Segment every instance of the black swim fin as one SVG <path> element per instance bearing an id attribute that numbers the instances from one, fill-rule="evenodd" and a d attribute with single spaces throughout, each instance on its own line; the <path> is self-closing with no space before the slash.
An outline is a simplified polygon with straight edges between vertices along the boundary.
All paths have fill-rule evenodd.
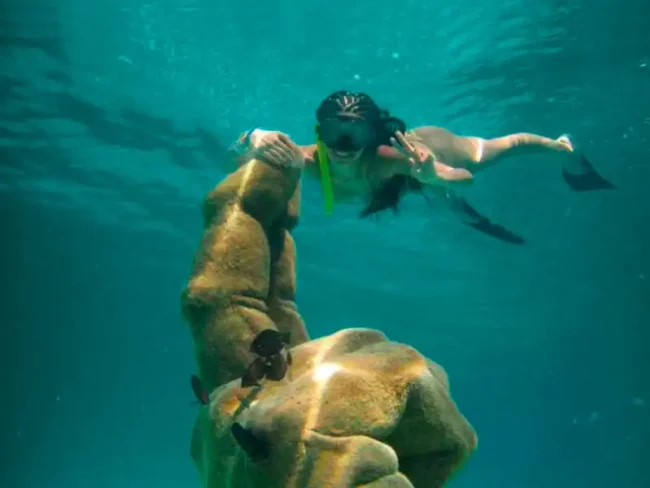
<path id="1" fill-rule="evenodd" d="M 493 223 L 488 219 L 486 219 L 475 223 L 467 224 L 475 229 L 499 240 L 511 244 L 522 245 L 526 244 L 526 240 L 522 237 L 507 229 L 501 225 Z"/>
<path id="2" fill-rule="evenodd" d="M 526 240 L 522 237 L 507 229 L 502 225 L 494 223 L 488 218 L 479 213 L 476 209 L 469 204 L 465 198 L 457 197 L 455 203 L 459 205 L 459 209 L 473 221 L 464 223 L 483 233 L 497 239 L 510 244 L 522 245 L 526 244 Z"/>
<path id="3" fill-rule="evenodd" d="M 614 185 L 598 173 L 590 162 L 582 154 L 574 171 L 570 170 L 565 167 L 562 168 L 563 179 L 569 186 L 572 190 L 580 192 L 615 189 Z"/>

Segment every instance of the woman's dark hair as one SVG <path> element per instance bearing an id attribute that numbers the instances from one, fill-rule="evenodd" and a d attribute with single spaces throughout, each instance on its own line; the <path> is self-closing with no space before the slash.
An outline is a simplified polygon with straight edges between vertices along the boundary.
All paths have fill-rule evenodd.
<path id="1" fill-rule="evenodd" d="M 372 123 L 376 123 L 381 117 L 382 111 L 377 105 L 371 97 L 364 93 L 358 92 L 358 93 L 342 90 L 340 90 L 331 94 L 322 101 L 316 111 L 316 119 L 319 124 L 325 119 L 336 116 L 341 113 L 348 113 L 360 115 L 363 119 Z"/>
<path id="2" fill-rule="evenodd" d="M 360 213 L 360 218 L 366 218 L 388 209 L 394 210 L 395 214 L 398 210 L 400 199 L 410 191 L 422 192 L 423 184 L 411 176 L 399 174 L 393 176 L 386 181 L 377 189 L 372 191 L 370 201 L 366 207 Z"/>

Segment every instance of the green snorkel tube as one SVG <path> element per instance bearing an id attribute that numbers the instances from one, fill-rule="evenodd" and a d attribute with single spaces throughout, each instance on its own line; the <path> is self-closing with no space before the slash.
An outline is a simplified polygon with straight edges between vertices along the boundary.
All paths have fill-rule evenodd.
<path id="1" fill-rule="evenodd" d="M 320 176 L 326 215 L 331 215 L 334 207 L 334 194 L 329 162 L 326 150 L 318 134 L 318 129 L 316 129 L 317 153 L 319 164 Z"/>

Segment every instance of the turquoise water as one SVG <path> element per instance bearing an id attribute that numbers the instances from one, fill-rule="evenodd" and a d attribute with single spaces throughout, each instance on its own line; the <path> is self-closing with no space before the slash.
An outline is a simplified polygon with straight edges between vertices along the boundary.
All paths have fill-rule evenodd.
<path id="1" fill-rule="evenodd" d="M 521 159 L 483 173 L 467 197 L 483 212 L 527 237 L 526 247 L 509 246 L 483 236 L 415 196 L 407 199 L 400 215 L 360 223 L 356 208 L 338 207 L 334 217 L 324 217 L 317 184 L 305 185 L 303 219 L 295 234 L 299 248 L 299 305 L 313 336 L 352 326 L 377 327 L 394 340 L 410 343 L 449 370 L 454 398 L 480 434 L 480 449 L 454 483 L 456 487 L 595 488 L 650 486 L 646 461 L 650 447 L 650 201 L 647 188 L 650 171 L 650 20 L 642 1 L 620 4 L 611 0 L 480 1 L 379 3 L 369 1 L 183 2 L 8 0 L 1 5 L 0 205 L 3 229 L 0 359 L 5 376 L 0 427 L 2 446 L 0 485 L 4 488 L 110 488 L 199 486 L 189 458 L 189 436 L 194 413 L 188 379 L 194 368 L 190 338 L 179 316 L 179 297 L 200 232 L 199 200 L 223 175 L 216 166 L 220 151 L 242 130 L 256 126 L 285 130 L 301 143 L 310 143 L 315 105 L 329 92 L 341 88 L 365 90 L 411 125 L 438 124 L 460 133 L 490 137 L 523 130 L 555 137 L 569 131 L 597 167 L 619 187 L 615 192 L 576 194 L 566 189 L 554 158 Z"/>

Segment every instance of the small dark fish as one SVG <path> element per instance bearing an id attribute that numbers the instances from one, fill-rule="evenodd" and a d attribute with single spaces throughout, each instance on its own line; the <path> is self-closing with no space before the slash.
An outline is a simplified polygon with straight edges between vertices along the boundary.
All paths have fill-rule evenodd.
<path id="1" fill-rule="evenodd" d="M 251 352 L 258 356 L 250 365 L 242 377 L 241 382 L 242 387 L 259 386 L 259 381 L 265 378 L 275 381 L 280 381 L 286 374 L 288 367 L 292 362 L 292 356 L 285 346 L 290 342 L 290 333 L 283 333 L 270 329 L 266 329 L 259 333 L 253 341 L 250 348 Z"/>
<path id="2" fill-rule="evenodd" d="M 265 368 L 266 378 L 274 381 L 278 381 L 282 380 L 285 376 L 288 368 L 288 362 L 282 354 L 279 353 L 275 355 L 270 357 L 266 360 Z"/>
<path id="3" fill-rule="evenodd" d="M 267 459 L 269 455 L 269 444 L 254 434 L 250 429 L 246 429 L 240 424 L 235 422 L 231 427 L 231 432 L 235 440 L 242 449 L 254 463 Z"/>
<path id="4" fill-rule="evenodd" d="M 247 369 L 242 377 L 241 382 L 241 386 L 245 388 L 255 386 L 259 386 L 259 380 L 263 379 L 265 375 L 266 366 L 264 358 L 258 357 L 253 361 Z"/>
<path id="5" fill-rule="evenodd" d="M 290 333 L 283 333 L 270 329 L 265 329 L 256 336 L 251 345 L 250 350 L 253 353 L 264 358 L 277 354 L 290 342 Z"/>
<path id="6" fill-rule="evenodd" d="M 203 405 L 207 405 L 209 402 L 209 396 L 203 385 L 201 381 L 197 375 L 191 375 L 191 387 L 194 394 L 197 400 L 197 402 Z"/>

